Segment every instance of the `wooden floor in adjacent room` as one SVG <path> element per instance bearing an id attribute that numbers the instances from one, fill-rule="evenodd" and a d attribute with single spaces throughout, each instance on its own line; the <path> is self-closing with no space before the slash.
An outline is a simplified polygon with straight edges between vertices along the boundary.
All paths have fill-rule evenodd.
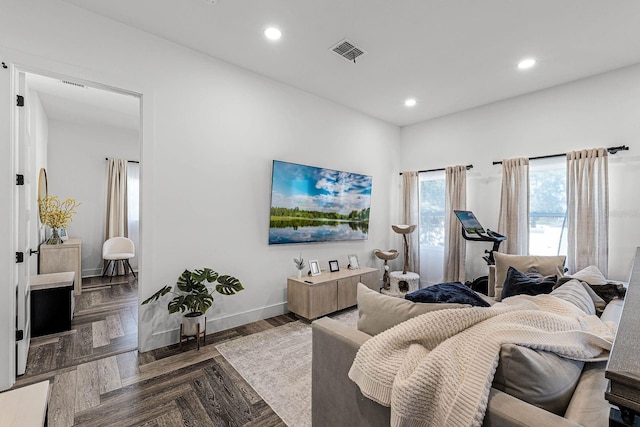
<path id="1" fill-rule="evenodd" d="M 83 293 L 76 297 L 75 313 L 71 331 L 31 339 L 26 373 L 17 379 L 14 389 L 48 379 L 52 385 L 49 407 L 49 426 L 285 426 L 283 422 L 222 356 L 218 353 L 213 344 L 273 328 L 297 320 L 287 314 L 207 336 L 207 344 L 196 351 L 194 340 L 180 348 L 175 345 L 140 354 L 137 350 L 137 317 L 138 309 L 137 281 L 132 275 L 115 277 L 110 284 L 108 279 L 92 278 L 83 280 Z"/>

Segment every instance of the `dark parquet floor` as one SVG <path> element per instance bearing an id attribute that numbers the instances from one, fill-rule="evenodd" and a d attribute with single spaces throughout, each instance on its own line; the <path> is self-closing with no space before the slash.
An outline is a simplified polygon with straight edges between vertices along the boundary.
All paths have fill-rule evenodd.
<path id="1" fill-rule="evenodd" d="M 75 298 L 75 313 L 71 331 L 31 339 L 26 373 L 17 379 L 14 389 L 47 379 L 52 385 L 48 417 L 50 426 L 256 426 L 285 426 L 283 422 L 261 398 L 217 351 L 213 344 L 273 328 L 296 320 L 293 316 L 283 315 L 206 336 L 208 342 L 197 351 L 193 340 L 181 349 L 174 345 L 143 353 L 137 352 L 137 317 L 138 311 L 137 280 L 130 275 L 114 278 L 112 283 L 98 278 L 83 279 L 83 293 Z"/>

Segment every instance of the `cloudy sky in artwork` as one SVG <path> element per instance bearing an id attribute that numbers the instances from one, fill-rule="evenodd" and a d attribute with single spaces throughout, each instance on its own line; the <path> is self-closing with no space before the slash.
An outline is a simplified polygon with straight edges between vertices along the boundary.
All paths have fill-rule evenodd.
<path id="1" fill-rule="evenodd" d="M 274 161 L 273 166 L 272 193 L 271 207 L 297 208 L 301 210 L 312 210 L 326 212 L 337 212 L 343 214 L 347 214 L 354 210 L 360 210 L 370 207 L 372 178 L 370 176 L 290 163 L 278 161 Z"/>

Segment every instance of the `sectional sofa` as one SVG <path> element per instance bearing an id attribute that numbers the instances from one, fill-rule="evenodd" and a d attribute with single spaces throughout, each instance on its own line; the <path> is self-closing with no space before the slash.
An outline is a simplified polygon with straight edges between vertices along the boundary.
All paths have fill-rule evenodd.
<path id="1" fill-rule="evenodd" d="M 483 426 L 608 426 L 610 406 L 604 397 L 607 381 L 604 376 L 606 362 L 579 362 L 561 358 L 553 353 L 512 345 L 504 345 L 500 352 L 500 359 L 490 392 Z M 359 323 L 357 329 L 346 326 L 329 318 L 320 318 L 313 323 L 312 402 L 312 418 L 314 426 L 390 426 L 390 409 L 365 397 L 355 383 L 349 379 L 348 374 L 360 346 L 373 336 L 416 316 L 436 310 L 464 307 L 458 304 L 413 303 L 407 300 L 386 296 L 359 285 L 358 290 Z M 601 320 L 618 323 L 624 300 L 616 299 L 609 302 L 601 312 Z M 539 271 L 540 260 L 508 259 L 506 264 L 528 265 L 534 263 Z M 506 273 L 493 271 L 490 280 L 491 293 L 495 294 L 496 276 L 502 281 Z M 541 260 L 549 262 L 541 270 L 542 275 L 557 269 L 556 260 Z M 580 292 L 581 304 L 585 294 Z"/>

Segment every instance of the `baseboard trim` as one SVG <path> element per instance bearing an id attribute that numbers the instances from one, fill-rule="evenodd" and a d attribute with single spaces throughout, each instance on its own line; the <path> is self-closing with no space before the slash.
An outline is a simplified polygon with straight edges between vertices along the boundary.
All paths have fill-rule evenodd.
<path id="1" fill-rule="evenodd" d="M 218 332 L 247 324 L 253 322 L 288 313 L 287 302 L 276 304 L 223 317 L 207 319 L 207 333 L 213 333 Z M 143 352 L 170 345 L 175 344 L 179 342 L 179 325 L 178 328 L 154 333 L 152 335 L 150 341 L 147 345 L 141 345 L 140 351 Z"/>

